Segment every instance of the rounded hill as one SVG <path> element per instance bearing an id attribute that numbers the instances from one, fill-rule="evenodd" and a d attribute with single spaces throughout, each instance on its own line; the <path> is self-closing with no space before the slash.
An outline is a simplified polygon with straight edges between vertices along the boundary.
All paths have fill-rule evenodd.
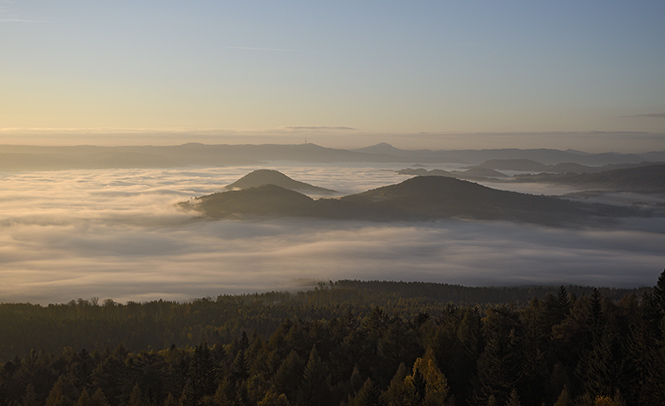
<path id="1" fill-rule="evenodd" d="M 297 181 L 278 171 L 266 169 L 260 169 L 252 172 L 244 176 L 235 182 L 224 187 L 229 190 L 240 189 L 245 189 L 257 187 L 265 185 L 275 185 L 287 189 L 304 193 L 323 194 L 327 195 L 337 193 L 336 191 L 319 187 L 303 182 Z"/>

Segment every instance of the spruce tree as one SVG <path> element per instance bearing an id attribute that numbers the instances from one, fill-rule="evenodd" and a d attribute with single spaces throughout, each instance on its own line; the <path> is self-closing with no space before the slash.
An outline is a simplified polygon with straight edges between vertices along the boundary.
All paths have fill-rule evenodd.
<path id="1" fill-rule="evenodd" d="M 661 319 L 665 317 L 665 269 L 660 275 L 658 279 L 657 283 L 653 289 L 653 294 L 655 303 L 661 318 Z"/>
<path id="2" fill-rule="evenodd" d="M 513 388 L 509 396 L 507 401 L 506 406 L 521 406 L 521 404 L 517 390 Z"/>
<path id="3" fill-rule="evenodd" d="M 318 353 L 315 346 L 313 346 L 307 363 L 304 370 L 302 382 L 298 395 L 298 399 L 297 404 L 302 406 L 311 405 L 328 405 L 331 401 L 330 397 L 329 372 Z"/>
<path id="4" fill-rule="evenodd" d="M 387 389 L 382 395 L 385 406 L 399 406 L 416 404 L 418 401 L 413 386 L 406 383 L 408 372 L 406 366 L 402 363 L 398 368 Z"/>
<path id="5" fill-rule="evenodd" d="M 51 389 L 45 403 L 46 406 L 69 406 L 73 404 L 78 397 L 74 397 L 74 389 L 71 382 L 71 378 L 64 375 L 61 375 Z"/>
<path id="6" fill-rule="evenodd" d="M 383 406 L 383 402 L 381 396 L 381 392 L 379 388 L 374 384 L 370 378 L 368 378 L 358 393 L 353 397 L 349 403 L 349 406 Z"/>
<path id="7" fill-rule="evenodd" d="M 143 394 L 138 383 L 133 387 L 133 388 L 130 394 L 129 399 L 126 406 L 149 406 L 149 403 Z M 188 403 L 193 405 L 197 403 L 195 403 Z"/>
<path id="8" fill-rule="evenodd" d="M 41 404 L 40 403 L 37 398 L 37 394 L 35 390 L 33 383 L 29 383 L 26 388 L 26 390 L 22 398 L 22 406 L 38 406 Z"/>
<path id="9" fill-rule="evenodd" d="M 302 380 L 305 361 L 298 355 L 296 351 L 291 351 L 281 365 L 275 374 L 272 380 L 274 392 L 278 394 L 285 394 L 289 400 L 295 400 L 295 395 L 299 387 Z"/>
<path id="10" fill-rule="evenodd" d="M 560 286 L 560 287 L 557 293 L 557 300 L 558 308 L 564 318 L 570 311 L 571 307 L 570 299 L 567 291 L 564 286 Z"/>
<path id="11" fill-rule="evenodd" d="M 554 403 L 554 406 L 573 406 L 573 402 L 571 397 L 566 386 L 564 386 L 564 387 Z"/>
<path id="12" fill-rule="evenodd" d="M 268 391 L 260 402 L 257 403 L 257 406 L 290 406 L 289 402 L 285 394 L 279 394 L 279 395 L 272 391 Z"/>
<path id="13" fill-rule="evenodd" d="M 249 363 L 245 355 L 244 349 L 240 349 L 237 354 L 231 367 L 231 371 L 230 372 L 232 380 L 237 383 L 241 382 L 245 380 L 249 377 Z"/>
<path id="14" fill-rule="evenodd" d="M 96 390 L 91 396 L 86 389 L 83 389 L 79 398 L 75 405 L 76 406 L 110 406 L 100 389 Z"/>

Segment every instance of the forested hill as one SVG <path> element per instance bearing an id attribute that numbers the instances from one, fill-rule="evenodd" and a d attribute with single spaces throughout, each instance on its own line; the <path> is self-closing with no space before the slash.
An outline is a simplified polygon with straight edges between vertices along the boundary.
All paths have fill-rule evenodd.
<path id="1" fill-rule="evenodd" d="M 578 173 L 550 174 L 544 173 L 532 175 L 519 175 L 514 177 L 511 181 L 516 182 L 539 182 L 563 184 L 581 187 L 594 190 L 615 191 L 626 191 L 648 193 L 665 193 L 665 164 L 660 164 L 610 170 L 597 173 Z"/>
<path id="2" fill-rule="evenodd" d="M 281 292 L 200 299 L 185 303 L 159 301 L 121 304 L 112 301 L 82 300 L 59 305 L 0 304 L 0 355 L 0 405 L 323 405 L 553 405 L 658 405 L 665 396 L 665 271 L 653 289 L 620 290 L 577 287 L 476 288 L 426 283 L 340 281 L 320 284 L 312 290 L 293 294 Z"/>
<path id="3" fill-rule="evenodd" d="M 218 219 L 264 217 L 312 217 L 330 219 L 384 221 L 425 221 L 452 218 L 514 221 L 556 226 L 602 225 L 617 217 L 628 216 L 643 216 L 647 213 L 631 208 L 576 202 L 552 197 L 532 195 L 494 189 L 470 182 L 449 177 L 435 176 L 418 176 L 399 183 L 335 199 L 312 199 L 302 194 L 274 185 L 264 185 L 249 189 L 216 193 L 181 203 L 181 207 L 200 211 L 206 216 Z"/>

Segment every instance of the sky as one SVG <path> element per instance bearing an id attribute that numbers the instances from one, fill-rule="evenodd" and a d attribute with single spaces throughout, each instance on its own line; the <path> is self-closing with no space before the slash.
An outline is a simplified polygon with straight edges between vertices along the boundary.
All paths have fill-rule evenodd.
<path id="1" fill-rule="evenodd" d="M 390 1 L 178 1 L 0 0 L 0 143 L 64 143 L 123 144 L 148 141 L 154 144 L 171 144 L 185 141 L 302 142 L 305 138 L 327 146 L 364 146 L 383 138 L 401 147 L 576 147 L 580 149 L 647 150 L 665 149 L 665 2 L 659 0 L 611 1 Z"/>

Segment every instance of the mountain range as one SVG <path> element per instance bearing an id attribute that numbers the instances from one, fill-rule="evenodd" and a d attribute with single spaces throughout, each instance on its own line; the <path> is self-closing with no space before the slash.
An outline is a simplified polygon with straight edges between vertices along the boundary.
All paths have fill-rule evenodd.
<path id="1" fill-rule="evenodd" d="M 203 196 L 181 204 L 184 208 L 197 210 L 207 217 L 218 219 L 244 219 L 256 217 L 296 217 L 380 221 L 424 221 L 453 218 L 481 220 L 503 220 L 556 226 L 606 223 L 616 217 L 631 216 L 643 216 L 647 213 L 635 209 L 605 205 L 581 203 L 553 197 L 539 196 L 493 189 L 474 183 L 445 176 L 418 176 L 399 183 L 335 199 L 327 198 L 313 199 L 303 194 L 271 184 Z"/>
<path id="2" fill-rule="evenodd" d="M 530 160 L 546 165 L 554 165 L 562 163 L 597 166 L 612 164 L 637 164 L 643 162 L 665 162 L 665 150 L 640 154 L 626 154 L 610 153 L 592 154 L 569 150 L 537 149 L 437 150 L 403 150 L 384 143 L 369 147 L 351 150 L 328 148 L 309 143 L 288 145 L 208 145 L 195 143 L 173 146 L 123 146 L 113 147 L 91 146 L 36 146 L 0 145 L 0 170 L 6 171 L 23 170 L 50 170 L 73 169 L 175 167 L 196 165 L 215 166 L 249 165 L 275 161 L 287 161 L 317 163 L 339 163 L 356 162 L 379 163 L 463 163 L 471 165 L 478 165 L 489 160 Z"/>

